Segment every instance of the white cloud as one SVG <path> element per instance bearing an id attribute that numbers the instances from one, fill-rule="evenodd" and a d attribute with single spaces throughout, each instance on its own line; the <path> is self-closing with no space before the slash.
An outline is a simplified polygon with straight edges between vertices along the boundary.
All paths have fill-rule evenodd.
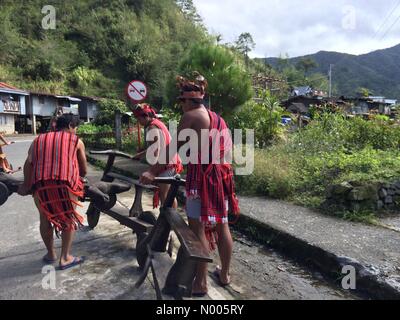
<path id="1" fill-rule="evenodd" d="M 257 45 L 251 56 L 264 57 L 288 53 L 291 57 L 300 55 L 311 54 L 321 50 L 344 52 L 352 54 L 360 54 L 393 46 L 400 43 L 400 19 L 395 23 L 400 14 L 400 2 L 396 0 L 333 0 L 246 0 L 193 0 L 210 33 L 223 35 L 223 42 L 233 42 L 242 32 L 250 32 Z M 391 12 L 392 16 L 386 19 Z"/>

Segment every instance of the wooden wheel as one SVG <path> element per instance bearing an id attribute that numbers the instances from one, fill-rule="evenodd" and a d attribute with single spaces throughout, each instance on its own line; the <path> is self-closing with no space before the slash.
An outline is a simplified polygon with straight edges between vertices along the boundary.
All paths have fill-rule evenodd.
<path id="1" fill-rule="evenodd" d="M 148 239 L 148 233 L 140 233 L 138 234 L 137 235 L 137 241 L 136 252 L 137 260 L 140 269 L 144 269 L 143 268 L 146 262 L 148 255 L 147 247 Z"/>
<path id="2" fill-rule="evenodd" d="M 143 221 L 148 223 L 152 225 L 155 225 L 157 219 L 154 213 L 150 211 L 145 211 L 140 214 L 138 218 Z"/>
<path id="3" fill-rule="evenodd" d="M 10 194 L 10 192 L 8 188 L 4 183 L 0 182 L 0 206 L 4 204 L 7 201 Z"/>
<path id="4" fill-rule="evenodd" d="M 86 213 L 89 226 L 92 229 L 94 229 L 97 225 L 99 221 L 100 215 L 100 210 L 99 210 L 91 203 Z"/>

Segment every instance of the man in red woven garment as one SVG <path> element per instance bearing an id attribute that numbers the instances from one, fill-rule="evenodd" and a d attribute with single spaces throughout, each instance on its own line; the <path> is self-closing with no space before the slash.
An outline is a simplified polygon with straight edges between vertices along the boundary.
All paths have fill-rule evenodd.
<path id="1" fill-rule="evenodd" d="M 233 214 L 239 214 L 238 200 L 235 195 L 232 166 L 224 161 L 224 156 L 232 147 L 231 137 L 227 133 L 228 128 L 225 122 L 220 116 L 206 108 L 203 103 L 207 81 L 200 75 L 194 82 L 181 77 L 178 78 L 178 85 L 180 89 L 179 101 L 184 113 L 178 128 L 178 134 L 184 130 L 191 130 L 196 137 L 197 145 L 190 150 L 191 159 L 187 166 L 186 187 L 186 210 L 190 227 L 199 238 L 207 250 L 213 250 L 217 246 L 221 261 L 221 268 L 217 267 L 214 273 L 220 285 L 225 286 L 230 283 L 230 266 L 233 244 L 228 222 L 228 211 Z M 192 288 L 192 295 L 199 297 L 207 295 L 207 263 L 199 263 Z M 142 175 L 142 181 L 150 183 L 158 173 L 156 166 Z M 213 148 L 213 141 L 222 137 L 222 142 L 217 144 L 218 148 Z M 184 143 L 178 141 L 178 148 Z"/>
<path id="2" fill-rule="evenodd" d="M 19 194 L 24 195 L 32 193 L 36 205 L 40 214 L 40 232 L 48 253 L 43 258 L 44 263 L 53 263 L 57 261 L 57 256 L 54 246 L 54 230 L 57 235 L 61 234 L 62 243 L 61 254 L 59 258 L 59 268 L 63 270 L 83 263 L 85 257 L 75 257 L 71 255 L 72 244 L 75 232 L 82 225 L 84 218 L 76 211 L 79 197 L 83 197 L 83 183 L 82 178 L 87 174 L 87 163 L 85 153 L 85 146 L 75 133 L 79 124 L 79 117 L 69 114 L 65 114 L 57 119 L 56 131 L 39 135 L 32 143 L 24 167 L 24 183 L 19 190 Z"/>

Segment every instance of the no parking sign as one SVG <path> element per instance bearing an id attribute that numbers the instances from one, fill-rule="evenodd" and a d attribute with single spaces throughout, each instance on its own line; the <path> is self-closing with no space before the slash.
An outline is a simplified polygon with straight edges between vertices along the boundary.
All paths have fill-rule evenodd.
<path id="1" fill-rule="evenodd" d="M 141 81 L 137 80 L 132 80 L 128 85 L 126 89 L 126 93 L 129 98 L 130 99 L 135 103 L 139 103 L 143 101 L 147 98 L 148 92 L 147 86 Z"/>

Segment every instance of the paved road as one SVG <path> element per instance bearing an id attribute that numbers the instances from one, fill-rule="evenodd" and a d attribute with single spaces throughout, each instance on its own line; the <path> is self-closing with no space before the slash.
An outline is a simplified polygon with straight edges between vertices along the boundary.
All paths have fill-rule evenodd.
<path id="1" fill-rule="evenodd" d="M 146 281 L 140 290 L 133 289 L 134 285 L 139 276 L 133 246 L 134 236 L 129 230 L 121 228 L 119 224 L 111 219 L 103 218 L 100 226 L 93 231 L 84 230 L 78 233 L 73 248 L 74 254 L 87 256 L 88 260 L 82 267 L 56 273 L 55 290 L 42 288 L 42 282 L 46 274 L 42 273 L 44 265 L 40 260 L 45 253 L 39 232 L 38 214 L 31 197 L 21 197 L 17 195 L 12 195 L 8 202 L 0 208 L 0 281 L 1 285 L 0 294 L 0 299 L 144 299 L 156 299 L 150 282 Z M 22 166 L 32 139 L 26 137 L 22 139 L 12 139 L 18 142 L 5 148 L 9 160 L 15 167 Z M 93 180 L 97 173 L 91 170 L 90 176 Z M 87 203 L 81 210 L 82 214 L 87 209 Z M 60 247 L 60 241 L 56 239 L 56 246 Z"/>
<path id="2" fill-rule="evenodd" d="M 98 227 L 94 231 L 83 230 L 78 233 L 74 245 L 74 253 L 87 256 L 87 261 L 80 267 L 55 273 L 55 289 L 43 289 L 42 282 L 45 276 L 41 259 L 45 252 L 39 233 L 38 214 L 31 197 L 21 197 L 14 195 L 0 210 L 0 284 L 1 282 L 0 299 L 156 299 L 150 277 L 140 289 L 135 289 L 134 285 L 139 276 L 134 249 L 135 237 L 128 229 L 124 228 L 107 216 L 102 216 Z M 234 256 L 232 263 L 233 284 L 225 289 L 218 286 L 211 276 L 209 280 L 210 286 L 209 299 L 221 300 L 246 299 L 352 299 L 357 298 L 330 285 L 319 275 L 304 269 L 274 252 L 248 240 L 239 234 L 235 234 Z M 14 166 L 22 166 L 32 138 L 15 139 L 17 144 L 5 148 L 8 158 Z M 131 204 L 133 194 L 131 190 L 120 198 L 121 203 L 127 205 Z M 100 173 L 91 167 L 89 177 L 91 181 L 99 179 Z M 145 207 L 151 205 L 151 198 L 146 196 Z M 210 263 L 210 275 L 215 265 Z M 61 241 L 57 240 L 55 244 L 59 247 Z M 80 211 L 85 212 L 87 204 Z M 218 262 L 217 256 L 214 261 Z"/>

